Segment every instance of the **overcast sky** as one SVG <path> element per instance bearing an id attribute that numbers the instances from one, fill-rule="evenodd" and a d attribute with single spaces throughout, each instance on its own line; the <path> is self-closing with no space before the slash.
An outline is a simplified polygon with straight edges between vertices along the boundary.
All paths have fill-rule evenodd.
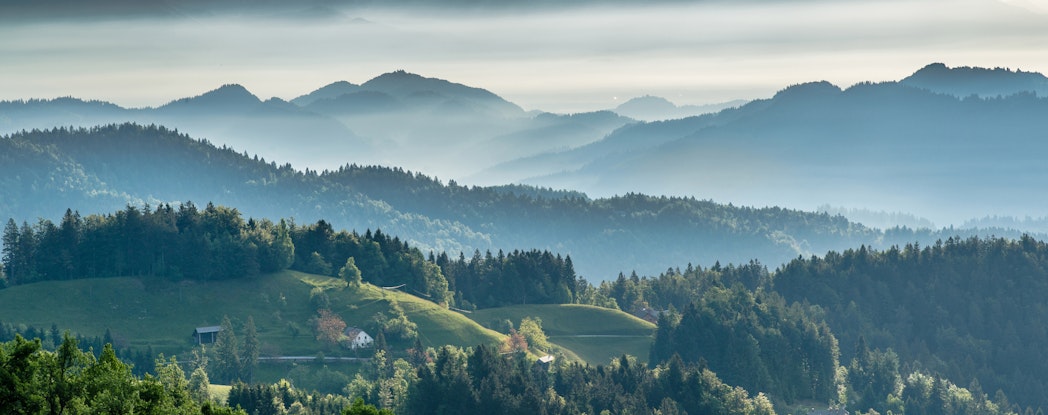
<path id="1" fill-rule="evenodd" d="M 156 106 L 180 97 L 196 95 L 227 83 L 240 83 L 262 98 L 293 98 L 340 79 L 359 84 L 379 74 L 399 69 L 488 89 L 528 109 L 571 112 L 610 108 L 631 97 L 649 94 L 662 96 L 682 105 L 768 97 L 787 85 L 824 79 L 843 87 L 859 82 L 899 80 L 932 61 L 952 66 L 986 66 L 1048 73 L 1048 0 L 1003 2 L 998 0 L 814 1 L 793 0 L 708 3 L 651 7 L 585 8 L 537 11 L 453 12 L 347 9 L 328 17 L 204 17 L 97 19 L 86 21 L 9 20 L 0 25 L 0 99 L 75 97 L 104 100 L 131 107 Z"/>

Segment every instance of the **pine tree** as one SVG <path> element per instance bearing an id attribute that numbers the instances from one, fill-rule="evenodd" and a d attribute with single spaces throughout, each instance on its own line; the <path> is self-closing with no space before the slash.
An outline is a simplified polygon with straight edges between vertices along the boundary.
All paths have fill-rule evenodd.
<path id="1" fill-rule="evenodd" d="M 223 383 L 230 382 L 237 379 L 240 372 L 239 346 L 230 319 L 226 316 L 222 320 L 221 329 L 217 336 L 214 348 L 215 355 L 214 364 L 214 377 Z"/>
<path id="2" fill-rule="evenodd" d="M 244 332 L 244 343 L 241 366 L 241 372 L 243 379 L 249 382 L 253 380 L 253 373 L 258 364 L 260 349 L 260 343 L 258 339 L 257 332 L 253 319 L 253 317 L 249 316 L 245 325 Z"/>
<path id="3" fill-rule="evenodd" d="M 17 260 L 16 255 L 18 245 L 19 231 L 18 227 L 13 219 L 9 219 L 4 229 L 2 240 L 3 246 L 0 256 L 0 260 L 3 264 L 3 271 L 11 280 L 12 286 L 15 283 L 16 271 L 15 265 Z"/>

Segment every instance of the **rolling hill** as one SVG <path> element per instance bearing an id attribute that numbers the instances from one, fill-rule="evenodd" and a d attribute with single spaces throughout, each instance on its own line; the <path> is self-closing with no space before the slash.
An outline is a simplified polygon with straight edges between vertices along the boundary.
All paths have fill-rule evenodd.
<path id="1" fill-rule="evenodd" d="M 255 321 L 264 356 L 298 355 L 313 356 L 319 351 L 332 352 L 313 337 L 309 320 L 315 314 L 310 305 L 310 290 L 319 286 L 329 294 L 333 312 L 341 316 L 348 325 L 365 326 L 377 312 L 389 314 L 390 301 L 396 300 L 410 320 L 416 322 L 422 343 L 429 346 L 448 344 L 464 346 L 499 343 L 502 336 L 484 328 L 459 314 L 417 297 L 368 285 L 357 289 L 347 288 L 344 281 L 292 271 L 285 271 L 252 279 L 203 282 L 184 281 L 176 283 L 153 278 L 114 278 L 43 282 L 12 287 L 0 291 L 0 300 L 5 306 L 0 313 L 0 321 L 43 327 L 53 324 L 86 336 L 99 336 L 108 329 L 119 347 L 146 348 L 171 355 L 187 353 L 194 345 L 192 334 L 196 327 L 218 325 L 225 315 L 236 321 L 245 321 L 250 315 Z"/>
<path id="2" fill-rule="evenodd" d="M 655 325 L 618 310 L 582 305 L 562 304 L 564 305 L 522 305 L 478 310 L 466 315 L 472 320 L 487 327 L 498 327 L 507 319 L 516 326 L 525 317 L 540 318 L 543 330 L 551 343 L 568 350 L 589 364 L 605 364 L 614 359 L 626 354 L 636 357 L 639 362 L 647 362 Z"/>

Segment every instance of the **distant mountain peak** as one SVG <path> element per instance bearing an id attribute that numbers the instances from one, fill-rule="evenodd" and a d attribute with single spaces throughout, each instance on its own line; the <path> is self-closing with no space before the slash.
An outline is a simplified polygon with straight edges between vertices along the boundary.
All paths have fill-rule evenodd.
<path id="1" fill-rule="evenodd" d="M 1048 78 L 1037 72 L 1028 72 L 1006 68 L 988 68 L 961 66 L 951 68 L 942 63 L 932 63 L 920 69 L 913 74 L 900 81 L 901 84 L 929 90 L 938 93 L 964 97 L 975 95 L 982 97 L 1006 96 L 1025 92 L 1034 93 L 1040 96 L 1048 96 Z"/>
<path id="2" fill-rule="evenodd" d="M 450 82 L 442 79 L 426 77 L 400 69 L 382 74 L 362 84 L 362 88 L 376 90 L 394 95 L 401 96 L 416 94 L 420 92 L 432 92 L 439 93 L 449 90 L 460 90 L 474 92 L 484 91 L 494 96 L 494 94 L 484 90 Z"/>
<path id="3" fill-rule="evenodd" d="M 522 109 L 487 90 L 448 81 L 443 79 L 426 77 L 400 69 L 380 75 L 362 84 L 360 89 L 382 92 L 401 99 L 424 96 L 432 97 L 436 95 L 445 97 L 449 99 L 464 99 L 483 102 L 496 108 L 504 114 L 518 114 L 523 113 Z"/>
<path id="4" fill-rule="evenodd" d="M 304 107 L 313 103 L 319 100 L 328 99 L 334 99 L 346 94 L 354 93 L 360 91 L 360 86 L 343 80 L 334 82 L 324 86 L 308 94 L 300 96 L 290 101 L 299 106 Z"/>
<path id="5" fill-rule="evenodd" d="M 249 98 L 257 100 L 258 98 L 249 91 L 242 85 L 233 83 L 235 84 L 224 84 L 218 88 L 201 95 L 202 96 L 223 96 L 230 97 Z"/>
<path id="6" fill-rule="evenodd" d="M 650 95 L 644 95 L 644 96 L 632 98 L 616 107 L 616 110 L 628 110 L 635 107 L 650 109 L 654 108 L 663 109 L 676 109 L 677 105 L 666 99 L 661 97 Z"/>
<path id="7" fill-rule="evenodd" d="M 262 101 L 240 84 L 224 84 L 218 88 L 207 92 L 198 96 L 176 100 L 163 107 L 180 107 L 188 105 L 199 106 L 247 106 L 260 104 Z"/>
<path id="8" fill-rule="evenodd" d="M 817 81 L 792 85 L 782 90 L 775 94 L 773 100 L 816 98 L 838 95 L 842 92 L 841 88 L 827 81 Z"/>

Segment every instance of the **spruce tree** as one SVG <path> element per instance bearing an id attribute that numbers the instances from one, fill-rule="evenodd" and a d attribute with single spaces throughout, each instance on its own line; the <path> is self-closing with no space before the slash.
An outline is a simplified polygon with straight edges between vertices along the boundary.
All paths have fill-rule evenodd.
<path id="1" fill-rule="evenodd" d="M 228 316 L 224 316 L 214 347 L 215 354 L 214 365 L 214 377 L 222 383 L 227 383 L 238 379 L 240 370 L 239 346 L 230 320 Z"/>

